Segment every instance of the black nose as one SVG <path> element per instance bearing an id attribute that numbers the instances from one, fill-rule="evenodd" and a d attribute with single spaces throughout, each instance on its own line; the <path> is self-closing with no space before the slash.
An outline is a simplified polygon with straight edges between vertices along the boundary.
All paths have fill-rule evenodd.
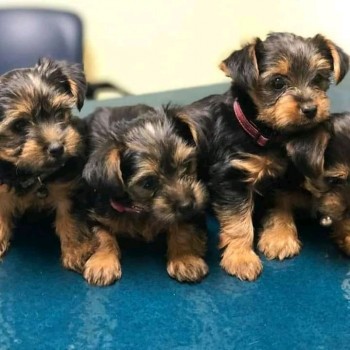
<path id="1" fill-rule="evenodd" d="M 48 147 L 48 151 L 51 156 L 57 158 L 63 155 L 64 149 L 63 145 L 62 145 L 58 143 L 53 143 Z"/>
<path id="2" fill-rule="evenodd" d="M 316 116 L 317 112 L 317 106 L 315 105 L 306 105 L 302 106 L 301 110 L 306 117 L 310 119 L 314 118 Z"/>
<path id="3" fill-rule="evenodd" d="M 193 202 L 185 202 L 187 203 L 183 203 L 179 204 L 177 210 L 180 216 L 184 219 L 188 219 L 192 218 L 195 214 L 196 213 L 195 208 L 195 206 Z"/>

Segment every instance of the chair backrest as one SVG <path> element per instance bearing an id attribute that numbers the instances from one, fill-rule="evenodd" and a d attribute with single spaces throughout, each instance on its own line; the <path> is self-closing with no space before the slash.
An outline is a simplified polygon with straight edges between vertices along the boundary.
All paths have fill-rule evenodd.
<path id="1" fill-rule="evenodd" d="M 32 66 L 37 62 L 40 57 L 46 56 L 51 58 L 71 61 L 81 63 L 83 54 L 82 33 L 83 33 L 82 22 L 78 16 L 70 12 L 42 9 L 33 9 L 18 8 L 14 9 L 6 9 L 0 10 L 0 74 L 15 68 Z"/>

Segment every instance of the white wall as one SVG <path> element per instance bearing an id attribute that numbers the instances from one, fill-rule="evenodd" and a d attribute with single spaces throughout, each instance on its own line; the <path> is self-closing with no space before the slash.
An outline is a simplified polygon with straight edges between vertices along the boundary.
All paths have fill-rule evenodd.
<path id="1" fill-rule="evenodd" d="M 17 6 L 42 6 L 72 10 L 83 17 L 85 25 L 85 58 L 87 74 L 90 80 L 109 80 L 118 83 L 135 94 L 222 82 L 227 80 L 217 67 L 221 60 L 241 43 L 254 36 L 263 36 L 270 31 L 291 31 L 303 35 L 313 35 L 320 32 L 331 38 L 350 53 L 349 25 L 350 19 L 346 0 L 172 0 L 130 0 L 126 1 L 116 0 L 66 0 L 44 1 L 27 0 L 17 1 L 0 0 L 0 7 Z"/>

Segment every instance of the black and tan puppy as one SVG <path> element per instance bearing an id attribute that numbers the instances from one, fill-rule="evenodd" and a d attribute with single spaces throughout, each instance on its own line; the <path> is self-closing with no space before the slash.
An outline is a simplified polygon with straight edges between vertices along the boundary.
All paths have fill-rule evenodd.
<path id="1" fill-rule="evenodd" d="M 305 175 L 302 186 L 307 192 L 303 191 L 293 192 L 301 199 L 295 202 L 289 201 L 290 217 L 292 217 L 294 209 L 299 208 L 301 203 L 308 204 L 311 214 L 320 216 L 320 224 L 324 226 L 331 226 L 334 238 L 339 247 L 348 255 L 350 255 L 350 113 L 343 113 L 341 114 L 332 114 L 330 120 L 315 131 L 313 137 L 309 137 L 308 133 L 302 138 L 294 140 L 288 146 L 289 155 L 300 172 Z M 293 219 L 289 219 L 284 223 L 287 225 L 295 226 Z M 301 198 L 303 192 L 303 198 Z"/>
<path id="2" fill-rule="evenodd" d="M 0 77 L 0 245 L 0 257 L 4 254 L 8 248 L 15 219 L 28 211 L 50 210 L 55 212 L 55 227 L 61 243 L 63 266 L 80 272 L 92 247 L 87 227 L 79 218 L 74 202 L 81 189 L 81 175 L 86 157 L 85 136 L 85 127 L 80 119 L 72 117 L 72 109 L 76 107 L 80 110 L 84 101 L 86 86 L 85 77 L 81 66 L 43 58 L 34 68 L 18 69 L 9 72 Z"/>
<path id="3" fill-rule="evenodd" d="M 223 253 L 221 265 L 228 273 L 244 280 L 253 280 L 261 273 L 262 263 L 253 248 L 254 229 L 252 219 L 256 194 L 262 194 L 269 182 L 282 176 L 286 169 L 285 140 L 302 131 L 311 129 L 329 117 L 329 102 L 326 92 L 331 82 L 339 83 L 347 72 L 349 64 L 348 57 L 339 47 L 321 35 L 310 38 L 305 38 L 287 33 L 272 33 L 264 41 L 257 39 L 234 52 L 221 64 L 221 68 L 233 81 L 231 88 L 226 94 L 207 97 L 181 109 L 178 113 L 186 116 L 198 134 L 200 176 L 208 185 L 213 206 L 220 223 L 220 236 Z M 268 216 L 258 247 L 268 256 L 278 256 L 285 247 L 290 234 L 275 236 L 275 230 L 287 229 L 280 221 L 271 222 Z M 296 254 L 300 250 L 297 242 L 282 254 L 289 256 Z M 277 219 L 283 218 L 282 212 Z"/>
<path id="4" fill-rule="evenodd" d="M 206 244 L 205 219 L 206 190 L 197 178 L 196 135 L 186 121 L 179 118 L 169 108 L 156 110 L 143 105 L 127 107 L 98 109 L 90 118 L 91 154 L 84 170 L 84 177 L 95 191 L 91 219 L 93 223 L 93 229 L 99 241 L 99 247 L 86 263 L 84 276 L 91 283 L 101 285 L 110 284 L 121 277 L 120 252 L 117 240 L 119 236 L 126 235 L 140 238 L 149 241 L 162 232 L 167 234 L 168 250 L 167 270 L 170 276 L 180 281 L 196 282 L 202 279 L 209 271 L 203 259 Z"/>

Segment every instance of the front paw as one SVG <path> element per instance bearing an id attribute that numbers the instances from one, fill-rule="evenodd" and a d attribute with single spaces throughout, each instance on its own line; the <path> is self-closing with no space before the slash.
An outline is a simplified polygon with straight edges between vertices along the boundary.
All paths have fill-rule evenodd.
<path id="1" fill-rule="evenodd" d="M 301 248 L 301 244 L 297 236 L 296 230 L 294 228 L 284 229 L 266 229 L 262 234 L 258 244 L 258 249 L 269 259 L 277 259 L 282 260 L 286 258 L 290 258 L 300 253 Z"/>
<path id="2" fill-rule="evenodd" d="M 204 278 L 208 273 L 208 267 L 204 260 L 197 256 L 182 256 L 169 260 L 167 266 L 167 271 L 170 276 L 180 282 L 198 282 Z"/>
<path id="3" fill-rule="evenodd" d="M 241 280 L 245 280 L 252 281 L 256 279 L 260 274 L 262 270 L 262 264 L 260 259 L 253 250 L 247 250 L 233 251 L 226 249 L 223 254 L 221 262 L 221 267 L 229 274 L 235 276 Z"/>
<path id="4" fill-rule="evenodd" d="M 347 236 L 342 239 L 340 239 L 336 240 L 337 243 L 339 247 L 346 255 L 350 256 L 350 236 Z"/>
<path id="5" fill-rule="evenodd" d="M 0 258 L 2 258 L 5 254 L 9 248 L 10 244 L 9 240 L 5 239 L 4 238 L 1 242 L 0 240 Z"/>
<path id="6" fill-rule="evenodd" d="M 85 266 L 83 275 L 87 282 L 94 285 L 101 286 L 105 286 L 109 285 L 113 283 L 121 278 L 122 272 L 120 262 L 117 256 L 113 254 L 109 253 L 103 253 L 99 252 L 92 255 L 86 263 Z"/>

